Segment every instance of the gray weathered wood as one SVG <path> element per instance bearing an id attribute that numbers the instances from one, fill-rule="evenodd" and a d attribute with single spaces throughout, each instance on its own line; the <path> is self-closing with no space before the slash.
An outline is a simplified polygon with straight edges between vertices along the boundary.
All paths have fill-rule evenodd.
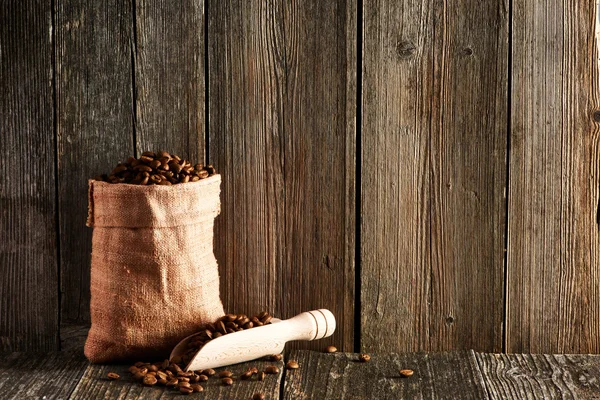
<path id="1" fill-rule="evenodd" d="M 529 1 L 513 1 L 511 132 L 507 285 L 506 348 L 507 352 L 556 353 L 600 353 L 600 237 L 599 220 L 600 182 L 600 100 L 598 94 L 598 56 L 594 34 L 595 18 L 595 2 L 587 0 L 550 2 L 537 0 Z"/>
<path id="2" fill-rule="evenodd" d="M 484 354 L 478 353 L 476 356 L 490 399 L 600 399 L 600 356 L 584 355 L 562 355 Z"/>
<path id="3" fill-rule="evenodd" d="M 0 9 L 0 150 L 2 157 L 0 168 L 0 351 L 23 350 L 52 350 L 58 348 L 58 291 L 55 183 L 55 157 L 52 73 L 52 19 L 51 0 L 45 1 L 13 1 L 3 3 Z"/>
<path id="4" fill-rule="evenodd" d="M 349 350 L 353 347 L 355 201 L 355 64 L 356 6 L 354 1 L 312 2 L 265 1 L 256 2 L 234 1 L 209 2 L 209 67 L 210 159 L 223 175 L 222 214 L 216 221 L 215 249 L 221 268 L 221 289 L 226 310 L 251 314 L 265 308 L 283 319 L 313 308 L 328 308 L 336 315 L 339 329 L 331 339 L 301 346 L 321 348 L 328 342 Z"/>
<path id="5" fill-rule="evenodd" d="M 5 399 L 66 399 L 74 389 L 88 364 L 81 352 L 53 352 L 49 353 L 0 353 L 0 398 Z"/>
<path id="6" fill-rule="evenodd" d="M 85 226 L 88 202 L 87 193 L 87 180 L 98 174 L 109 173 L 118 162 L 124 160 L 134 152 L 133 137 L 133 126 L 132 77 L 131 66 L 133 23 L 130 1 L 114 0 L 103 2 L 88 0 L 56 0 L 55 4 L 56 36 L 56 94 L 59 204 L 60 219 L 61 311 L 62 322 L 90 322 L 90 275 L 91 229 Z"/>
<path id="7" fill-rule="evenodd" d="M 162 1 L 152 0 L 134 0 L 136 9 L 136 28 L 135 82 L 137 103 L 136 122 L 137 152 L 165 150 L 189 159 L 193 162 L 204 162 L 205 134 L 205 117 L 204 100 L 205 96 L 204 73 L 204 2 L 200 0 L 187 0 L 166 4 Z"/>
<path id="8" fill-rule="evenodd" d="M 289 359 L 296 359 L 300 365 L 299 369 L 286 372 L 284 390 L 285 399 L 412 399 L 481 399 L 487 397 L 473 351 L 429 354 L 416 353 L 371 355 L 371 362 L 363 363 L 358 361 L 358 354 L 345 353 L 329 354 L 305 351 L 296 351 L 289 355 Z M 402 369 L 413 369 L 414 375 L 409 378 L 403 378 L 398 371 Z"/>
<path id="9" fill-rule="evenodd" d="M 62 351 L 76 351 L 83 352 L 84 345 L 90 326 L 89 324 L 61 324 L 60 331 L 60 347 Z"/>
<path id="10" fill-rule="evenodd" d="M 361 348 L 373 351 L 398 351 L 465 349 L 500 351 L 502 347 L 503 299 L 503 266 L 504 254 L 507 116 L 507 4 L 502 0 L 472 0 L 459 2 L 371 0 L 363 3 L 364 24 L 362 102 L 361 278 Z"/>
<path id="11" fill-rule="evenodd" d="M 253 361 L 225 368 L 234 373 L 234 385 L 227 387 L 223 386 L 218 377 L 212 377 L 207 382 L 202 384 L 204 391 L 190 396 L 181 394 L 176 390 L 160 386 L 148 387 L 144 386 L 139 382 L 135 381 L 127 370 L 128 365 L 89 365 L 79 383 L 73 392 L 71 399 L 90 399 L 103 398 L 116 400 L 121 399 L 181 399 L 185 398 L 226 399 L 249 399 L 257 392 L 264 393 L 266 399 L 279 399 L 279 388 L 283 373 L 283 362 L 276 363 L 263 361 Z M 263 382 L 258 381 L 255 376 L 252 380 L 244 381 L 239 379 L 240 375 L 250 367 L 255 366 L 262 372 L 267 365 L 277 365 L 280 370 L 279 375 L 267 375 Z M 111 381 L 106 376 L 108 372 L 116 372 L 121 376 L 121 380 Z M 224 370 L 224 367 L 216 371 Z"/>

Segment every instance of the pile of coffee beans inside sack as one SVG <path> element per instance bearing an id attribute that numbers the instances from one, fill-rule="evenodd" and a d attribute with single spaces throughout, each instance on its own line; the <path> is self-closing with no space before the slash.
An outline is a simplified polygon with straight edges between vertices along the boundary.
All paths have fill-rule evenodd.
<path id="1" fill-rule="evenodd" d="M 119 164 L 108 174 L 98 175 L 94 179 L 98 181 L 102 181 L 110 183 L 120 183 L 144 185 L 171 185 L 175 184 L 199 181 L 215 174 L 215 168 L 211 165 L 193 164 L 189 161 L 183 159 L 178 156 L 165 151 L 153 152 L 148 151 L 143 153 L 139 158 L 130 157 L 124 162 Z"/>

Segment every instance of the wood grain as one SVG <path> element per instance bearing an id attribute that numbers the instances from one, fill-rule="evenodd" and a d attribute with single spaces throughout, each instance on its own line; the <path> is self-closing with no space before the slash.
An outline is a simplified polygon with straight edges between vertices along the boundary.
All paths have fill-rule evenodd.
<path id="1" fill-rule="evenodd" d="M 329 354 L 305 351 L 292 352 L 289 357 L 298 361 L 300 365 L 299 369 L 286 372 L 283 399 L 318 399 L 322 400 L 335 399 L 477 399 L 487 398 L 473 351 L 430 354 L 416 353 L 372 355 L 371 362 L 363 363 L 358 361 L 358 354 L 345 353 Z M 402 369 L 413 369 L 414 375 L 409 378 L 403 378 L 398 371 Z"/>
<path id="2" fill-rule="evenodd" d="M 597 311 L 600 307 L 600 235 L 598 215 L 600 194 L 600 145 L 598 81 L 598 56 L 594 33 L 595 19 L 595 1 L 515 1 L 513 5 L 511 129 L 507 287 L 506 350 L 512 352 L 600 353 L 600 317 Z"/>
<path id="3" fill-rule="evenodd" d="M 0 391 L 2 399 L 66 399 L 74 389 L 88 364 L 81 351 L 77 353 L 69 352 L 51 352 L 49 353 L 18 353 L 0 354 Z"/>
<path id="4" fill-rule="evenodd" d="M 218 400 L 241 399 L 250 399 L 256 393 L 263 393 L 266 399 L 279 399 L 279 388 L 283 373 L 283 362 L 252 361 L 252 362 L 240 364 L 226 368 L 234 374 L 234 385 L 227 387 L 223 386 L 218 377 L 212 377 L 207 382 L 202 384 L 204 391 L 199 394 L 183 395 L 175 390 L 160 386 L 147 387 L 136 381 L 127 370 L 128 365 L 89 365 L 83 376 L 69 399 L 94 399 L 101 398 L 118 400 L 123 399 L 170 399 L 201 398 Z M 249 368 L 255 366 L 262 372 L 269 365 L 275 365 L 279 367 L 279 375 L 267 375 L 262 383 L 255 378 L 247 381 L 240 380 L 239 376 Z M 113 382 L 107 378 L 107 372 L 117 372 L 122 378 Z M 225 368 L 215 369 L 222 372 Z"/>
<path id="5" fill-rule="evenodd" d="M 600 399 L 600 382 L 598 378 L 600 374 L 600 356 L 584 355 L 568 355 L 484 354 L 478 353 L 476 356 L 490 399 Z"/>
<path id="6" fill-rule="evenodd" d="M 2 158 L 0 165 L 0 285 L 0 351 L 25 350 L 52 350 L 58 348 L 58 282 L 55 185 L 55 160 L 52 49 L 52 13 L 50 1 L 19 1 L 4 3 L 0 9 L 0 122 L 0 151 Z"/>
<path id="7" fill-rule="evenodd" d="M 231 2 L 209 3 L 209 67 L 210 159 L 223 174 L 222 215 L 216 222 L 216 252 L 221 268 L 221 290 L 226 309 L 233 312 L 253 313 L 268 308 L 276 317 L 287 318 L 309 309 L 328 308 L 336 315 L 338 330 L 331 339 L 301 345 L 320 349 L 328 343 L 350 350 L 353 345 L 355 203 L 355 51 L 356 7 L 354 2 Z"/>
<path id="8" fill-rule="evenodd" d="M 135 60 L 136 120 L 137 152 L 165 150 L 189 159 L 193 162 L 204 162 L 205 128 L 204 39 L 204 1 L 187 0 L 168 5 L 156 0 L 135 0 L 136 38 Z"/>
<path id="9" fill-rule="evenodd" d="M 111 0 L 107 2 L 76 0 L 59 0 L 55 3 L 56 37 L 56 101 L 58 156 L 58 191 L 60 219 L 61 317 L 62 322 L 73 323 L 90 322 L 90 276 L 91 230 L 85 226 L 88 202 L 87 191 L 87 180 L 99 174 L 110 172 L 118 162 L 123 161 L 134 152 L 133 137 L 133 103 L 131 61 L 133 33 L 133 18 L 131 14 L 131 2 L 122 0 Z"/>
<path id="10" fill-rule="evenodd" d="M 503 278 L 507 133 L 507 6 L 502 0 L 450 2 L 373 0 L 364 2 L 363 80 L 362 87 L 361 290 L 361 347 L 367 351 L 399 351 L 465 349 L 502 350 Z"/>

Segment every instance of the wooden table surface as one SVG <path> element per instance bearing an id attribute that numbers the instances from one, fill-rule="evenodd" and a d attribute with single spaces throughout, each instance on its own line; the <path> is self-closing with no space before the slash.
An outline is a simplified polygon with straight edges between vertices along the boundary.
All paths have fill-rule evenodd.
<path id="1" fill-rule="evenodd" d="M 280 375 L 267 375 L 265 382 L 236 380 L 232 387 L 221 386 L 218 379 L 212 377 L 204 386 L 205 392 L 185 396 L 165 387 L 146 387 L 133 381 L 127 370 L 128 365 L 90 365 L 79 350 L 49 353 L 0 353 L 0 399 L 171 399 L 178 398 L 219 399 L 249 399 L 257 392 L 264 393 L 266 399 L 512 399 L 600 399 L 600 355 L 512 355 L 479 353 L 472 351 L 436 353 L 372 354 L 370 363 L 358 362 L 358 354 L 348 353 L 327 354 L 311 351 L 290 351 L 286 358 L 297 360 L 301 366 L 298 370 L 284 371 L 283 362 L 254 361 L 227 368 L 237 376 L 251 365 L 260 369 L 275 363 L 280 367 Z M 119 373 L 122 379 L 115 381 L 108 380 L 105 375 L 111 371 Z M 399 369 L 413 369 L 415 374 L 409 378 L 401 377 Z"/>

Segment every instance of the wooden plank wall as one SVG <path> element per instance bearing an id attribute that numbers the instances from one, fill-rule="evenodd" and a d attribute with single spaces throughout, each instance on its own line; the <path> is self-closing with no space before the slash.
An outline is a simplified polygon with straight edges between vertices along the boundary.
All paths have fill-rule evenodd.
<path id="1" fill-rule="evenodd" d="M 280 0 L 182 1 L 177 7 L 150 0 L 112 0 L 102 3 L 85 0 L 30 1 L 0 6 L 0 131 L 0 208 L 0 350 L 47 350 L 59 348 L 58 324 L 89 324 L 89 259 L 91 231 L 85 227 L 87 179 L 106 170 L 130 154 L 160 148 L 215 165 L 223 176 L 222 213 L 216 224 L 215 252 L 220 265 L 222 298 L 227 311 L 253 313 L 265 308 L 284 318 L 318 306 L 332 309 L 338 320 L 338 332 L 326 341 L 295 346 L 315 349 L 331 343 L 344 350 L 399 351 L 474 349 L 479 351 L 600 352 L 599 228 L 600 164 L 597 52 L 594 36 L 594 1 L 494 0 L 450 2 L 405 0 L 350 0 L 289 2 Z"/>
<path id="2" fill-rule="evenodd" d="M 507 289 L 507 318 L 506 347 L 509 352 L 539 352 L 600 353 L 600 202 L 600 148 L 598 80 L 598 56 L 594 30 L 595 22 L 595 1 L 569 0 L 554 2 L 535 0 L 515 3 L 513 11 L 513 68 L 511 107 L 511 153 L 510 158 Z M 553 20 L 563 21 L 563 24 L 548 24 Z"/>
<path id="3" fill-rule="evenodd" d="M 361 235 L 362 275 L 361 319 L 362 329 L 361 348 L 381 351 L 392 348 L 404 351 L 467 348 L 502 351 L 504 240 L 506 212 L 504 193 L 506 174 L 507 34 L 507 10 L 499 0 L 451 2 L 378 0 L 364 2 L 362 168 Z M 381 331 L 395 332 L 382 336 Z"/>

